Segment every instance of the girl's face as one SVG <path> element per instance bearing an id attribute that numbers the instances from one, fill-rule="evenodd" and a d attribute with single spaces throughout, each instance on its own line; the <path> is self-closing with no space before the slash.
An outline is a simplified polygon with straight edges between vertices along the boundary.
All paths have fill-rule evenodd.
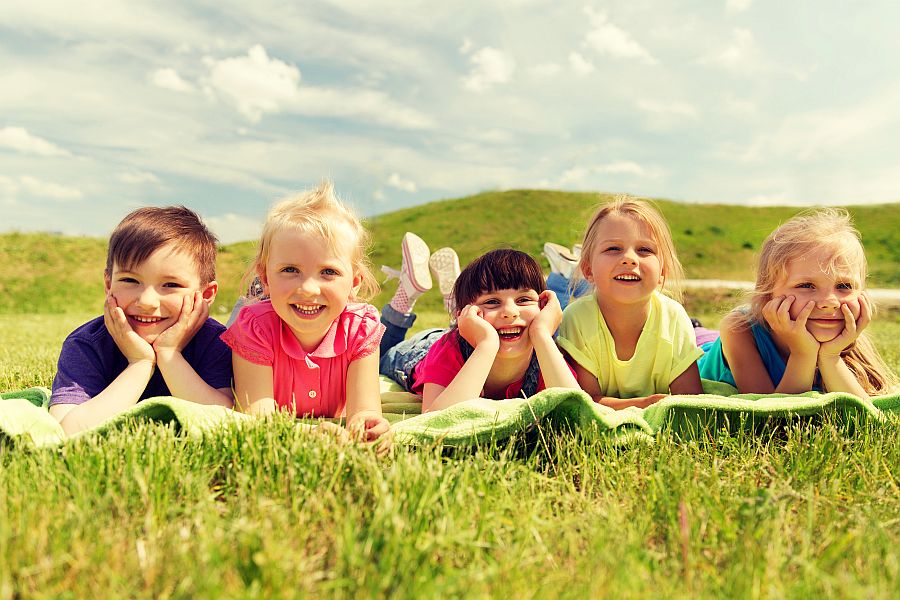
<path id="1" fill-rule="evenodd" d="M 792 296 L 796 297 L 789 310 L 791 318 L 795 319 L 809 301 L 814 302 L 814 307 L 807 321 L 807 329 L 820 343 L 832 340 L 844 330 L 845 320 L 841 310 L 841 304 L 847 304 L 854 318 L 858 318 L 860 313 L 859 297 L 861 292 L 857 277 L 848 269 L 835 269 L 836 273 L 827 273 L 822 267 L 831 263 L 834 254 L 826 248 L 814 252 L 787 262 L 785 274 L 772 291 L 773 298 Z"/>
<path id="2" fill-rule="evenodd" d="M 324 337 L 331 325 L 343 311 L 349 301 L 354 287 L 360 284 L 361 277 L 354 273 L 352 263 L 353 235 L 337 235 L 337 248 L 332 251 L 326 241 L 315 235 L 291 229 L 284 229 L 273 236 L 268 259 L 261 277 L 265 292 L 270 296 L 272 305 L 277 314 L 291 329 L 305 351 L 314 350 Z"/>
<path id="3" fill-rule="evenodd" d="M 596 239 L 589 261 L 581 265 L 585 278 L 595 286 L 598 302 L 601 306 L 612 305 L 629 305 L 648 302 L 651 295 L 662 283 L 662 265 L 658 253 L 658 246 L 648 225 L 642 221 L 626 215 L 609 214 L 600 221 L 595 229 Z"/>
<path id="4" fill-rule="evenodd" d="M 483 318 L 498 331 L 500 342 L 499 358 L 510 358 L 526 355 L 530 356 L 533 349 L 528 329 L 529 325 L 540 312 L 539 297 L 535 290 L 529 288 L 520 290 L 506 289 L 482 293 L 472 303 L 483 311 Z"/>

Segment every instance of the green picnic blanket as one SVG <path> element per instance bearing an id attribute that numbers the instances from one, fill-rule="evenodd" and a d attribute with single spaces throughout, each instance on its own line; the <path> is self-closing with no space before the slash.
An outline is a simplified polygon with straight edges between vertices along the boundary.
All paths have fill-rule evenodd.
<path id="1" fill-rule="evenodd" d="M 725 384 L 704 381 L 706 394 L 669 396 L 647 409 L 630 408 L 617 411 L 595 403 L 583 392 L 558 388 L 548 389 L 529 398 L 498 401 L 474 399 L 441 411 L 421 415 L 421 399 L 382 379 L 382 410 L 391 422 L 396 443 L 410 446 L 438 444 L 465 447 L 501 440 L 537 427 L 551 430 L 561 428 L 590 428 L 624 442 L 635 440 L 651 441 L 660 430 L 688 436 L 705 431 L 726 429 L 730 431 L 753 429 L 800 419 L 829 415 L 840 421 L 857 419 L 900 422 L 900 394 L 864 399 L 842 393 L 787 395 L 733 395 L 735 390 Z M 170 397 L 158 397 L 145 400 L 103 424 L 78 436 L 116 429 L 132 419 L 171 423 L 187 435 L 196 436 L 252 418 L 221 407 L 209 407 Z M 60 445 L 67 440 L 62 428 L 47 412 L 48 390 L 41 387 L 0 395 L 0 443 L 13 440 L 29 441 L 39 447 Z"/>

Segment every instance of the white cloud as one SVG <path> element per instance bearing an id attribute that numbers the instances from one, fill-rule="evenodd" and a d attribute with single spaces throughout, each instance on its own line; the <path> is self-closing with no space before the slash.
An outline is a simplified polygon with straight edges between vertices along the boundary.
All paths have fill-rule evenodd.
<path id="1" fill-rule="evenodd" d="M 258 239 L 262 230 L 262 221 L 233 213 L 228 213 L 204 218 L 206 225 L 215 233 L 221 244 L 229 244 L 237 242 L 254 240 Z"/>
<path id="2" fill-rule="evenodd" d="M 119 174 L 118 179 L 123 183 L 139 185 L 148 184 L 160 184 L 161 182 L 159 178 L 155 175 L 153 173 L 141 171 L 131 171 L 129 172 L 124 172 Z"/>
<path id="3" fill-rule="evenodd" d="M 28 175 L 21 175 L 18 179 L 20 190 L 31 196 L 47 198 L 57 200 L 73 200 L 83 198 L 83 193 L 78 189 L 51 182 L 44 181 Z"/>
<path id="4" fill-rule="evenodd" d="M 701 59 L 700 63 L 714 65 L 734 72 L 753 70 L 758 65 L 759 55 L 753 34 L 750 30 L 742 28 L 735 28 L 732 33 L 732 38 L 725 49 L 710 54 Z"/>
<path id="5" fill-rule="evenodd" d="M 385 195 L 381 189 L 375 189 L 372 195 L 373 199 L 378 202 L 381 202 L 385 200 Z"/>
<path id="6" fill-rule="evenodd" d="M 413 193 L 417 191 L 417 184 L 413 181 L 404 179 L 397 173 L 392 173 L 387 180 L 387 184 L 398 189 L 409 193 Z"/>
<path id="7" fill-rule="evenodd" d="M 317 116 L 333 116 L 362 119 L 376 123 L 408 129 L 424 129 L 432 127 L 434 124 L 431 118 L 415 109 L 397 103 L 381 91 L 362 89 L 342 89 L 321 87 L 303 86 L 299 91 L 291 109 L 302 114 Z"/>
<path id="8" fill-rule="evenodd" d="M 464 88 L 477 92 L 482 92 L 497 84 L 509 83 L 516 68 L 515 60 L 502 51 L 487 45 L 470 56 L 470 61 L 472 68 L 468 76 L 463 79 Z"/>
<path id="9" fill-rule="evenodd" d="M 250 48 L 247 55 L 211 61 L 209 82 L 212 87 L 231 101 L 243 115 L 253 122 L 258 122 L 263 114 L 279 112 L 296 101 L 300 79 L 299 68 L 275 58 L 270 59 L 265 49 L 259 44 Z"/>
<path id="10" fill-rule="evenodd" d="M 584 11 L 591 23 L 591 29 L 584 38 L 584 44 L 602 54 L 617 58 L 632 59 L 651 65 L 657 63 L 656 59 L 626 31 L 612 23 L 604 12 L 595 10 L 590 7 L 585 7 Z"/>
<path id="11" fill-rule="evenodd" d="M 33 154 L 46 157 L 61 156 L 70 156 L 69 152 L 46 140 L 31 134 L 25 129 L 20 127 L 5 127 L 0 130 L 0 147 L 4 147 L 12 149 L 25 154 Z"/>
<path id="12" fill-rule="evenodd" d="M 193 85 L 185 80 L 172 68 L 161 68 L 153 72 L 149 78 L 151 82 L 158 87 L 181 93 L 191 93 L 196 90 Z"/>
<path id="13" fill-rule="evenodd" d="M 470 38 L 466 37 L 461 44 L 459 50 L 460 54 L 464 55 L 469 53 L 474 47 L 474 42 Z"/>
<path id="14" fill-rule="evenodd" d="M 640 178 L 656 179 L 662 175 L 661 170 L 657 168 L 648 168 L 632 161 L 621 160 L 608 163 L 590 166 L 576 166 L 565 170 L 554 184 L 565 187 L 591 187 L 598 182 L 591 177 L 598 175 L 628 175 Z"/>
<path id="15" fill-rule="evenodd" d="M 692 104 L 681 102 L 674 102 L 664 103 L 653 100 L 641 99 L 637 104 L 639 108 L 647 112 L 658 115 L 695 118 L 697 117 L 697 110 Z"/>
<path id="16" fill-rule="evenodd" d="M 573 71 L 578 75 L 587 75 L 594 71 L 594 65 L 581 54 L 577 52 L 571 52 L 568 57 L 569 64 Z"/>
<path id="17" fill-rule="evenodd" d="M 726 5 L 726 10 L 730 13 L 738 13 L 743 12 L 750 8 L 754 0 L 727 0 Z"/>

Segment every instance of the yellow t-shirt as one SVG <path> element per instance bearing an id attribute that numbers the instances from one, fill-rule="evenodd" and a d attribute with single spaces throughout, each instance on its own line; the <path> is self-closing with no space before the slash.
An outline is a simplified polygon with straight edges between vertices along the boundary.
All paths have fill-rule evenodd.
<path id="1" fill-rule="evenodd" d="M 615 343 L 593 294 L 582 297 L 570 304 L 564 312 L 557 339 L 558 345 L 582 367 L 596 376 L 604 395 L 620 398 L 640 397 L 656 393 L 670 393 L 669 385 L 704 353 L 697 346 L 693 327 L 685 310 L 678 302 L 656 292 L 652 295 L 649 315 L 638 341 L 633 357 L 629 360 L 621 360 L 616 356 Z"/>

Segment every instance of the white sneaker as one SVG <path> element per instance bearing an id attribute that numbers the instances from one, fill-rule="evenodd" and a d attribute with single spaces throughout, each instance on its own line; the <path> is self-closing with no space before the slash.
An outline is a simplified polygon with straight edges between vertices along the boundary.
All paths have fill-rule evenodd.
<path id="1" fill-rule="evenodd" d="M 578 263 L 578 258 L 567 248 L 559 244 L 548 242 L 544 244 L 543 255 L 547 258 L 552 272 L 558 273 L 570 280 Z"/>
<path id="2" fill-rule="evenodd" d="M 425 242 L 418 236 L 410 232 L 406 232 L 401 243 L 402 255 L 402 262 L 401 271 L 382 265 L 381 270 L 388 275 L 388 279 L 395 278 L 399 279 L 398 291 L 401 296 L 405 295 L 402 303 L 408 302 L 410 307 L 421 294 L 432 288 L 432 282 L 429 267 L 430 250 Z"/>
<path id="3" fill-rule="evenodd" d="M 438 250 L 432 254 L 429 260 L 429 265 L 433 274 L 437 278 L 438 286 L 443 297 L 445 307 L 452 316 L 455 312 L 455 301 L 452 295 L 454 284 L 460 273 L 460 268 L 458 256 L 452 248 L 445 247 Z"/>

